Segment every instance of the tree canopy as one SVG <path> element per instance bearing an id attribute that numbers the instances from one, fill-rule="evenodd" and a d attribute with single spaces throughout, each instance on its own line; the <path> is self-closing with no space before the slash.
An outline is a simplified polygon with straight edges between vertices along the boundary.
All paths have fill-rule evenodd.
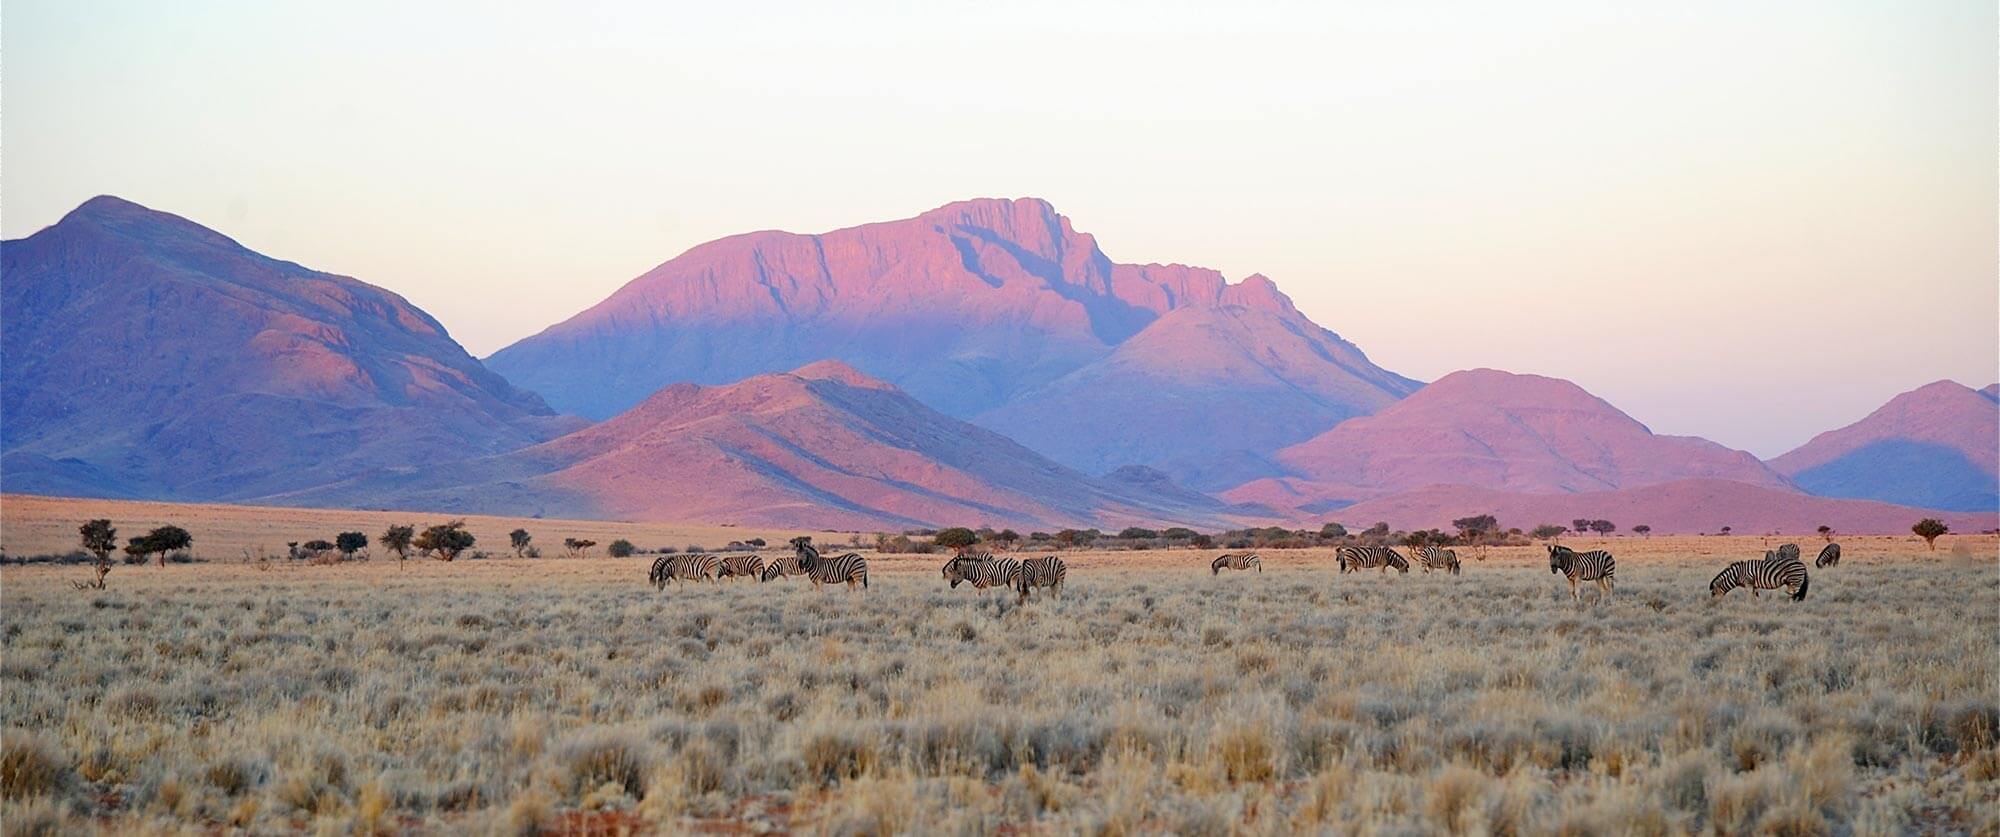
<path id="1" fill-rule="evenodd" d="M 456 520 L 444 524 L 434 525 L 427 528 L 409 543 L 421 553 L 444 562 L 450 562 L 475 544 L 477 538 L 465 529 L 465 520 Z"/>

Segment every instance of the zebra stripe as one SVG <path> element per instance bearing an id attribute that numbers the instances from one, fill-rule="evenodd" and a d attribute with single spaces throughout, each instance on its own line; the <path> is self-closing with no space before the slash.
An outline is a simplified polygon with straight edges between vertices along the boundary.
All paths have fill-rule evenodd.
<path id="1" fill-rule="evenodd" d="M 754 554 L 735 554 L 723 558 L 716 574 L 716 579 L 735 577 L 760 578 L 765 569 L 762 559 Z"/>
<path id="2" fill-rule="evenodd" d="M 1548 544 L 1551 573 L 1562 573 L 1569 583 L 1573 599 L 1580 604 L 1579 582 L 1595 582 L 1600 590 L 1600 601 L 1612 592 L 1615 573 L 1615 560 L 1610 553 L 1601 550 L 1578 553 L 1562 545 Z"/>
<path id="3" fill-rule="evenodd" d="M 1455 550 L 1426 545 L 1417 547 L 1413 551 L 1413 555 L 1426 573 L 1436 570 L 1445 571 L 1455 575 L 1460 573 L 1461 566 Z"/>
<path id="4" fill-rule="evenodd" d="M 1809 577 L 1804 564 L 1796 560 L 1774 560 L 1737 561 L 1724 569 L 1710 582 L 1711 596 L 1719 597 L 1738 587 L 1748 587 L 1755 598 L 1759 590 L 1785 588 L 1790 592 L 1792 601 L 1800 601 L 1806 597 L 1809 586 Z"/>
<path id="5" fill-rule="evenodd" d="M 851 590 L 857 581 L 865 590 L 868 586 L 867 562 L 857 553 L 848 553 L 830 558 L 822 556 L 810 542 L 810 537 L 802 536 L 792 540 L 799 562 L 816 589 L 828 583 L 846 583 Z"/>
<path id="6" fill-rule="evenodd" d="M 1841 556 L 1841 547 L 1836 543 L 1828 543 L 1820 552 L 1814 563 L 1814 567 L 1821 568 L 1833 566 L 1839 563 Z"/>
<path id="7" fill-rule="evenodd" d="M 1013 587 L 1020 571 L 1020 562 L 1014 559 L 995 559 L 990 553 L 970 553 L 957 556 L 948 561 L 941 569 L 942 576 L 954 590 L 961 582 L 969 582 L 975 590 L 998 586 Z"/>
<path id="8" fill-rule="evenodd" d="M 1222 569 L 1243 570 L 1254 568 L 1261 574 L 1261 557 L 1254 553 L 1243 553 L 1241 554 L 1224 554 L 1215 559 L 1211 565 L 1212 575 L 1218 575 Z"/>
<path id="9" fill-rule="evenodd" d="M 1067 571 L 1066 564 L 1057 556 L 1042 557 L 1023 560 L 1016 578 L 1021 599 L 1024 602 L 1032 589 L 1038 587 L 1050 588 L 1051 594 L 1059 598 L 1066 579 Z"/>
<path id="10" fill-rule="evenodd" d="M 1409 567 L 1408 561 L 1392 548 L 1384 546 L 1341 546 L 1336 553 L 1341 572 L 1359 572 L 1365 569 L 1379 569 L 1385 573 L 1391 566 L 1401 573 L 1407 574 Z"/>
<path id="11" fill-rule="evenodd" d="M 713 555 L 690 554 L 682 555 L 664 556 L 656 560 L 649 575 L 649 579 L 657 589 L 663 589 L 667 582 L 698 581 L 712 580 L 716 572 L 721 566 L 722 560 Z"/>
<path id="12" fill-rule="evenodd" d="M 1780 546 L 1776 551 L 1777 558 L 1781 560 L 1797 561 L 1801 561 L 1801 551 L 1799 546 L 1795 543 L 1788 543 Z"/>
<path id="13" fill-rule="evenodd" d="M 759 576 L 760 583 L 792 576 L 803 576 L 807 573 L 798 555 L 775 557 L 764 569 Z"/>

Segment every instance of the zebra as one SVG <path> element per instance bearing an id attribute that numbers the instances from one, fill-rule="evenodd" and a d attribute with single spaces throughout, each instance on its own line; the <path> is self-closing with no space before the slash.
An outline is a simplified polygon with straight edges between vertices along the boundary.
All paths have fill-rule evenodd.
<path id="1" fill-rule="evenodd" d="M 1211 564 L 1212 575 L 1218 575 L 1222 569 L 1243 570 L 1254 568 L 1261 574 L 1261 557 L 1255 553 L 1243 553 L 1239 554 L 1224 554 L 1216 558 Z"/>
<path id="2" fill-rule="evenodd" d="M 1025 602 L 1031 590 L 1036 587 L 1045 587 L 1050 589 L 1053 596 L 1059 598 L 1066 579 L 1067 567 L 1060 557 L 1051 555 L 1043 558 L 1033 558 L 1022 561 L 1016 579 L 1021 602 Z"/>
<path id="3" fill-rule="evenodd" d="M 1799 546 L 1795 543 L 1787 543 L 1780 546 L 1776 551 L 1776 556 L 1778 560 L 1800 562 L 1801 560 L 1801 552 Z"/>
<path id="4" fill-rule="evenodd" d="M 798 555 L 774 557 L 771 562 L 766 565 L 758 577 L 761 582 L 766 582 L 776 579 L 782 579 L 788 576 L 803 576 L 808 574 Z"/>
<path id="5" fill-rule="evenodd" d="M 1841 549 L 1838 544 L 1829 542 L 1819 553 L 1814 563 L 1815 568 L 1824 568 L 1837 565 L 1841 557 Z"/>
<path id="6" fill-rule="evenodd" d="M 996 559 L 989 553 L 962 554 L 951 559 L 941 569 L 942 576 L 954 590 L 961 582 L 969 582 L 974 589 L 985 589 L 996 586 L 1014 586 L 1020 571 L 1020 562 L 1014 559 Z"/>
<path id="7" fill-rule="evenodd" d="M 1409 567 L 1407 560 L 1392 548 L 1384 546 L 1342 546 L 1336 552 L 1342 572 L 1359 572 L 1365 569 L 1380 569 L 1384 574 L 1391 566 L 1401 573 L 1407 574 Z"/>
<path id="8" fill-rule="evenodd" d="M 1795 602 L 1805 599 L 1809 586 L 1809 577 L 1804 564 L 1796 560 L 1765 560 L 1735 561 L 1715 576 L 1710 585 L 1712 597 L 1719 597 L 1738 587 L 1748 587 L 1755 598 L 1761 589 L 1786 588 Z"/>
<path id="9" fill-rule="evenodd" d="M 732 577 L 761 578 L 765 570 L 764 561 L 757 555 L 740 553 L 723 558 L 716 573 L 716 580 Z"/>
<path id="10" fill-rule="evenodd" d="M 801 536 L 791 540 L 799 562 L 816 589 L 828 583 L 845 583 L 851 590 L 858 581 L 865 590 L 868 586 L 867 561 L 857 553 L 848 553 L 830 558 L 822 556 L 812 544 L 810 536 Z"/>
<path id="11" fill-rule="evenodd" d="M 657 589 L 663 589 L 668 581 L 706 581 L 713 580 L 723 561 L 714 555 L 698 554 L 664 556 L 656 560 L 649 575 L 649 579 Z"/>
<path id="12" fill-rule="evenodd" d="M 1461 566 L 1455 550 L 1426 545 L 1413 548 L 1413 554 L 1426 573 L 1436 570 L 1446 571 L 1455 575 L 1460 573 Z"/>
<path id="13" fill-rule="evenodd" d="M 1562 545 L 1548 544 L 1551 574 L 1561 573 L 1567 578 L 1574 601 L 1581 604 L 1578 586 L 1580 581 L 1595 582 L 1601 591 L 1599 601 L 1611 594 L 1615 575 L 1615 560 L 1609 552 L 1600 550 L 1578 553 Z"/>

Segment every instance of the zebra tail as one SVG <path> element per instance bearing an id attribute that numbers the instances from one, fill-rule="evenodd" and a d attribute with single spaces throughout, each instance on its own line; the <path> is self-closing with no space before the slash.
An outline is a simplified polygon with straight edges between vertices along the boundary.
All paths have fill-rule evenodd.
<path id="1" fill-rule="evenodd" d="M 1798 590 L 1792 597 L 1792 601 L 1800 601 L 1806 598 L 1809 586 L 1809 576 L 1802 576 Z"/>

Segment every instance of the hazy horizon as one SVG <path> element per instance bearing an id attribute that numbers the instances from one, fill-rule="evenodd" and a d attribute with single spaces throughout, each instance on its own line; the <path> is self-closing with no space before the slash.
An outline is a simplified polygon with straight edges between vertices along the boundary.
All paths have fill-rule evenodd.
<path id="1" fill-rule="evenodd" d="M 1893 395 L 1945 377 L 1978 388 L 2000 379 L 2000 295 L 1995 292 L 1995 10 L 1974 3 L 1625 10 L 1561 4 L 1522 9 L 1260 7 L 1223 16 L 1198 8 L 903 9 L 667 12 L 351 4 L 265 8 L 16 2 L 0 10 L 6 84 L 0 233 L 29 235 L 95 194 L 110 193 L 211 226 L 260 252 L 387 287 L 428 310 L 480 358 L 587 307 L 651 267 L 709 239 L 766 228 L 811 233 L 902 217 L 971 197 L 1044 197 L 1121 262 L 1177 262 L 1272 277 L 1314 320 L 1356 343 L 1383 367 L 1424 380 L 1480 366 L 1569 378 L 1662 433 L 1700 435 L 1768 458 L 1866 414 Z"/>

